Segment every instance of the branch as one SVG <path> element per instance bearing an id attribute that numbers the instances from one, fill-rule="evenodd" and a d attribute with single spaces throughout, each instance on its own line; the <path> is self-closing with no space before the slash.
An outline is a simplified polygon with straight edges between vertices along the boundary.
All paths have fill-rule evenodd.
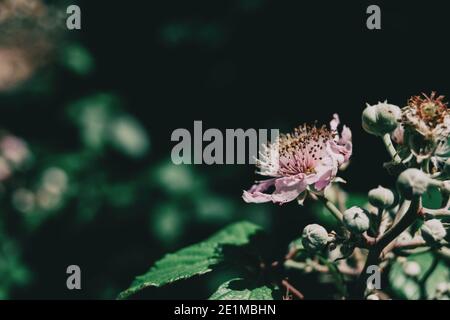
<path id="1" fill-rule="evenodd" d="M 384 234 L 377 238 L 375 243 L 372 248 L 369 249 L 369 253 L 367 258 L 366 263 L 361 273 L 353 293 L 353 298 L 360 299 L 364 298 L 364 293 L 366 289 L 368 279 L 370 275 L 366 272 L 370 265 L 378 265 L 380 261 L 380 256 L 386 246 L 387 246 L 405 230 L 417 219 L 417 213 L 419 212 L 420 204 L 420 197 L 415 197 L 411 202 L 409 209 L 403 217 L 395 224 Z"/>
<path id="2" fill-rule="evenodd" d="M 444 209 L 428 209 L 424 208 L 423 210 L 426 215 L 435 218 L 439 219 L 440 218 L 450 218 L 450 210 Z"/>
<path id="3" fill-rule="evenodd" d="M 414 249 L 422 247 L 427 246 L 427 244 L 425 240 L 421 238 L 416 238 L 409 241 L 401 242 L 403 243 L 392 242 L 384 248 L 381 254 L 381 257 L 385 257 L 389 252 L 396 250 L 407 250 Z"/>

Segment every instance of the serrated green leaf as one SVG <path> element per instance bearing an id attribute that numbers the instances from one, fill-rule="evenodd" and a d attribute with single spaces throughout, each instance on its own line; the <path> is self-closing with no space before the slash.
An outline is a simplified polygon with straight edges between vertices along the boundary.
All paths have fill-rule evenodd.
<path id="1" fill-rule="evenodd" d="M 223 260 L 221 249 L 223 245 L 241 246 L 249 243 L 251 237 L 262 229 L 256 225 L 246 221 L 237 223 L 231 225 L 201 243 L 195 244 L 180 250 L 175 253 L 168 254 L 160 260 L 145 274 L 137 277 L 130 287 L 119 295 L 118 299 L 125 299 L 134 294 L 148 287 L 160 287 L 173 282 L 210 272 L 212 268 Z"/>
<path id="2" fill-rule="evenodd" d="M 222 284 L 217 290 L 208 300 L 274 300 L 273 295 L 274 289 L 270 287 L 265 285 L 259 286 L 251 286 L 248 281 L 241 279 L 233 279 Z"/>

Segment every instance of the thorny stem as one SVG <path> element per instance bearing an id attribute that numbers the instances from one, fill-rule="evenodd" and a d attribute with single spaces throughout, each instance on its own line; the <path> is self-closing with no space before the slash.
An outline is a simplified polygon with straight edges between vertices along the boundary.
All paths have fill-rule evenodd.
<path id="1" fill-rule="evenodd" d="M 389 134 L 385 134 L 382 138 L 386 148 L 391 157 L 394 162 L 398 164 L 401 163 L 402 160 L 398 154 L 393 144 Z"/>
<path id="2" fill-rule="evenodd" d="M 358 299 L 362 299 L 364 295 L 366 289 L 368 277 L 371 275 L 367 273 L 367 269 L 372 265 L 378 265 L 380 258 L 380 256 L 385 247 L 388 245 L 413 223 L 417 219 L 420 206 L 420 197 L 415 197 L 411 202 L 409 209 L 404 216 L 385 233 L 378 238 L 372 248 L 369 249 L 369 253 L 367 258 L 366 263 L 361 273 L 354 291 L 352 297 Z"/>

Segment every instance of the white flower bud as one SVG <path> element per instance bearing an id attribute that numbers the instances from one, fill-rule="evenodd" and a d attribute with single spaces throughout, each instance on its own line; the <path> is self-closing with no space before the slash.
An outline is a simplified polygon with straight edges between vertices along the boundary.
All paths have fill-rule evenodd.
<path id="1" fill-rule="evenodd" d="M 306 226 L 303 230 L 302 237 L 302 243 L 305 248 L 310 251 L 318 251 L 324 248 L 327 244 L 329 240 L 329 236 L 327 230 L 323 227 L 317 224 L 311 224 Z"/>
<path id="2" fill-rule="evenodd" d="M 362 114 L 362 126 L 365 131 L 371 134 L 379 136 L 383 136 L 384 134 L 393 132 L 397 128 L 399 120 L 401 116 L 401 111 L 399 107 L 385 102 L 383 103 L 380 102 L 376 105 L 370 106 L 368 103 Z"/>
<path id="3" fill-rule="evenodd" d="M 343 216 L 344 220 L 343 221 L 346 227 L 351 231 L 357 233 L 362 233 L 368 230 L 370 226 L 370 221 L 368 216 L 362 208 L 354 206 L 354 207 L 350 208 L 345 211 Z"/>
<path id="4" fill-rule="evenodd" d="M 437 219 L 430 219 L 432 220 L 428 220 L 422 225 L 421 230 L 423 238 L 427 241 L 438 241 L 436 242 L 443 240 L 446 235 L 446 231 L 441 221 Z"/>
<path id="5" fill-rule="evenodd" d="M 385 209 L 390 207 L 394 204 L 395 200 L 395 198 L 394 193 L 390 190 L 386 188 L 380 186 L 377 188 L 373 189 L 369 191 L 368 196 L 369 203 L 374 206 L 381 209 Z"/>
<path id="6" fill-rule="evenodd" d="M 375 294 L 372 294 L 366 297 L 368 298 L 365 299 L 370 300 L 380 300 L 379 296 Z"/>
<path id="7" fill-rule="evenodd" d="M 419 276 L 421 272 L 421 268 L 419 264 L 417 262 L 413 261 L 409 261 L 405 263 L 403 267 L 403 270 L 406 275 L 410 277 L 417 277 Z"/>
<path id="8" fill-rule="evenodd" d="M 419 196 L 423 194 L 427 191 L 429 187 L 432 183 L 432 179 L 426 174 L 420 170 L 415 168 L 411 168 L 402 172 L 399 176 L 397 180 L 397 188 L 400 194 L 406 199 L 411 200 L 415 196 Z"/>

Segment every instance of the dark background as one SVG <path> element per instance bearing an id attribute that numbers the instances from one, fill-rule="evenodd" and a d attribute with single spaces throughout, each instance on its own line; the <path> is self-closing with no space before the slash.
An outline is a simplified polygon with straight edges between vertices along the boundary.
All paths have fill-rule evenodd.
<path id="1" fill-rule="evenodd" d="M 48 66 L 55 75 L 53 94 L 46 96 L 8 96 L 3 98 L 5 107 L 0 118 L 0 124 L 32 143 L 47 144 L 53 150 L 68 152 L 78 148 L 77 132 L 64 121 L 60 107 L 79 97 L 102 91 L 113 92 L 122 98 L 128 111 L 144 125 L 151 138 L 151 154 L 138 162 L 128 162 L 114 154 L 103 156 L 94 170 L 105 170 L 115 179 L 133 180 L 146 168 L 167 160 L 174 144 L 170 140 L 171 132 L 177 128 L 193 129 L 193 120 L 202 120 L 204 128 L 278 128 L 288 130 L 304 122 L 328 123 L 335 111 L 352 130 L 354 146 L 352 165 L 343 173 L 348 191 L 363 193 L 379 184 L 391 187 L 393 181 L 383 169 L 382 162 L 389 159 L 380 140 L 362 131 L 360 117 L 366 102 L 373 104 L 385 99 L 402 107 L 411 95 L 435 90 L 444 95 L 449 94 L 448 11 L 443 1 L 370 1 L 320 1 L 208 0 L 120 1 L 78 1 L 82 11 L 82 31 L 69 31 L 65 37 L 81 42 L 95 58 L 95 72 L 83 79 L 69 75 L 55 66 Z M 129 284 L 135 275 L 143 273 L 162 254 L 202 239 L 225 223 L 201 223 L 189 225 L 183 236 L 170 245 L 164 245 L 148 231 L 149 217 L 154 213 L 151 208 L 142 214 L 142 202 L 162 201 L 165 196 L 152 189 L 146 196 L 145 189 L 138 192 L 143 200 L 117 214 L 105 206 L 90 223 L 79 225 L 74 222 L 75 206 L 70 206 L 35 232 L 22 240 L 24 259 L 35 275 L 33 283 L 12 293 L 12 298 L 112 298 Z M 208 181 L 208 190 L 237 203 L 234 221 L 241 218 L 239 209 L 253 206 L 265 212 L 268 229 L 279 238 L 270 250 L 275 255 L 283 255 L 287 243 L 298 235 L 303 225 L 314 219 L 294 203 L 281 207 L 270 205 L 245 205 L 240 199 L 242 190 L 248 188 L 256 178 L 253 166 L 217 166 L 189 168 Z M 211 287 L 203 284 L 192 294 L 187 283 L 184 287 L 148 294 L 152 298 L 179 297 L 207 297 Z M 70 293 L 65 287 L 65 266 L 78 263 L 83 271 L 83 291 Z M 369 4 L 379 4 L 382 12 L 382 30 L 368 30 L 366 9 Z M 311 296 L 320 294 L 312 287 Z"/>

